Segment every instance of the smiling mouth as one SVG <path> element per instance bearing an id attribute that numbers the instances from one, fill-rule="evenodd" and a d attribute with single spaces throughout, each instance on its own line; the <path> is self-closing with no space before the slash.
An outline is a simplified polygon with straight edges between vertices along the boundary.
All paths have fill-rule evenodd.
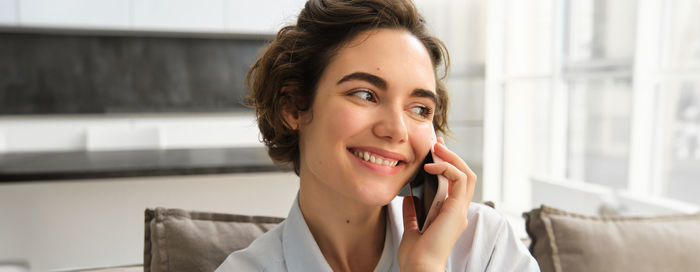
<path id="1" fill-rule="evenodd" d="M 399 160 L 394 160 L 382 157 L 376 154 L 367 151 L 363 151 L 353 150 L 349 149 L 350 152 L 360 159 L 370 163 L 382 166 L 392 167 L 396 167 L 397 165 L 401 163 L 401 161 Z"/>

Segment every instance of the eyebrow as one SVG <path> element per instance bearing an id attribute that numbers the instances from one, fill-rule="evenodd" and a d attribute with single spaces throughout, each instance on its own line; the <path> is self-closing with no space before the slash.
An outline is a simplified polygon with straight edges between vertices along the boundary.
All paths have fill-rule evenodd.
<path id="1" fill-rule="evenodd" d="M 360 72 L 355 72 L 345 76 L 337 82 L 336 86 L 337 85 L 347 81 L 354 80 L 360 80 L 365 81 L 375 86 L 384 90 L 388 89 L 387 88 L 387 82 L 383 79 L 377 76 L 368 73 Z"/>
<path id="2" fill-rule="evenodd" d="M 383 90 L 386 90 L 388 85 L 386 81 L 380 77 L 368 73 L 362 72 L 355 72 L 345 76 L 339 80 L 336 84 L 337 85 L 347 81 L 354 80 L 358 80 L 365 81 Z M 437 104 L 437 98 L 435 93 L 427 90 L 418 88 L 413 90 L 411 96 L 417 97 L 430 98 L 433 102 L 433 103 Z"/>
<path id="3" fill-rule="evenodd" d="M 417 97 L 423 97 L 430 98 L 433 102 L 433 103 L 437 105 L 437 98 L 435 93 L 433 92 L 422 89 L 415 89 L 412 93 L 411 95 Z"/>

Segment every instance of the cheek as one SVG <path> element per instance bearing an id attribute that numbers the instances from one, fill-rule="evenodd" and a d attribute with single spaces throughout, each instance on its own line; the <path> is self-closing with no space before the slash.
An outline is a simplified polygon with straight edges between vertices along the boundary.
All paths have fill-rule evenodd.
<path id="1" fill-rule="evenodd" d="M 316 166 L 323 165 L 329 162 L 333 162 L 337 161 L 337 155 L 342 154 L 340 148 L 344 148 L 345 140 L 361 132 L 366 119 L 362 112 L 355 107 L 341 103 L 334 103 L 334 101 L 330 101 L 323 106 L 316 109 L 309 126 L 303 129 L 302 135 L 304 143 L 304 156 L 308 164 Z"/>
<path id="2" fill-rule="evenodd" d="M 423 156 L 427 155 L 427 151 L 431 148 L 433 143 L 436 139 L 436 137 L 432 123 L 423 123 L 411 128 L 411 141 L 418 154 Z"/>
<path id="3" fill-rule="evenodd" d="M 329 122 L 328 126 L 329 130 L 326 132 L 338 138 L 341 138 L 354 135 L 360 133 L 367 123 L 367 118 L 368 114 L 351 105 L 341 105 L 336 106 L 335 108 L 329 111 L 331 115 L 328 121 Z"/>

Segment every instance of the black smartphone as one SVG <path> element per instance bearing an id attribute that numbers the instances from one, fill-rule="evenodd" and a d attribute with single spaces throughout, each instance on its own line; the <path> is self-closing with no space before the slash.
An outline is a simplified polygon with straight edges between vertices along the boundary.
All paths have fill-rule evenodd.
<path id="1" fill-rule="evenodd" d="M 433 156 L 432 151 L 429 151 L 422 164 L 414 175 L 399 193 L 402 196 L 412 196 L 414 207 L 416 214 L 419 230 L 421 233 L 427 228 L 437 215 L 442 203 L 447 196 L 447 180 L 443 177 L 427 173 L 424 169 L 423 165 L 434 162 L 436 158 Z"/>

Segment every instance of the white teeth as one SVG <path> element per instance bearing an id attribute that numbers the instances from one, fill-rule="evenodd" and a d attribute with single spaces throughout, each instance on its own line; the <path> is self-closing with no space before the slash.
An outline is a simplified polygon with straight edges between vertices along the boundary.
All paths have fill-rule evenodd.
<path id="1" fill-rule="evenodd" d="M 393 167 L 397 165 L 399 161 L 393 161 L 376 157 L 368 152 L 366 152 L 354 151 L 353 153 L 362 160 L 376 164 Z"/>

